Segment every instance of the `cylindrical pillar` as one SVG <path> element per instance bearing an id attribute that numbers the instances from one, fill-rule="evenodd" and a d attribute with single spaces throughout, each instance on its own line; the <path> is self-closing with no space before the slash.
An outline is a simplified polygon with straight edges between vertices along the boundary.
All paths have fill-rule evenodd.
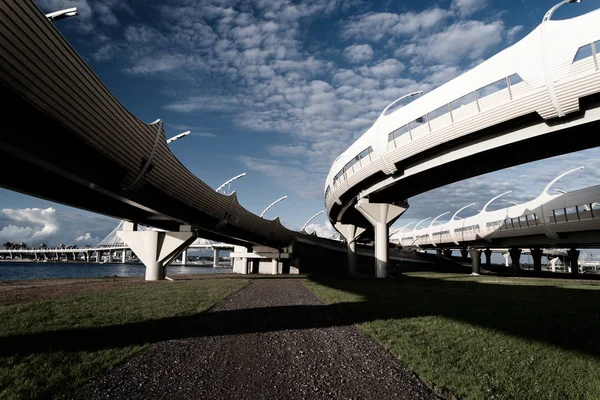
<path id="1" fill-rule="evenodd" d="M 248 260 L 246 257 L 242 257 L 241 259 L 242 267 L 241 272 L 242 270 L 242 274 L 248 274 Z"/>
<path id="2" fill-rule="evenodd" d="M 273 275 L 277 275 L 278 273 L 278 260 L 277 258 L 273 258 L 272 260 L 272 264 L 271 273 Z"/>
<path id="3" fill-rule="evenodd" d="M 185 250 L 183 250 L 181 254 L 181 263 L 182 265 L 186 265 L 187 264 L 187 260 L 188 254 L 187 249 Z"/>
<path id="4" fill-rule="evenodd" d="M 145 276 L 145 280 L 147 281 L 164 280 L 165 276 L 165 269 L 161 262 L 156 261 L 146 264 Z"/>
<path id="5" fill-rule="evenodd" d="M 579 272 L 578 258 L 579 258 L 580 251 L 576 250 L 575 248 L 571 248 L 567 253 L 571 269 L 571 275 L 574 276 L 578 276 Z"/>
<path id="6" fill-rule="evenodd" d="M 463 248 L 460 250 L 461 254 L 462 260 L 465 261 L 468 259 L 468 253 L 469 253 L 467 249 L 465 248 Z"/>
<path id="7" fill-rule="evenodd" d="M 439 248 L 436 248 L 436 255 L 439 257 L 441 257 L 443 253 L 443 250 Z"/>
<path id="8" fill-rule="evenodd" d="M 472 275 L 480 275 L 480 269 L 481 261 L 480 259 L 481 255 L 481 251 L 478 249 L 471 249 L 470 252 L 472 264 Z"/>
<path id="9" fill-rule="evenodd" d="M 357 263 L 356 246 L 356 242 L 353 240 L 348 242 L 347 248 L 348 266 L 348 272 L 351 274 L 356 274 L 357 272 Z"/>
<path id="10" fill-rule="evenodd" d="M 219 249 L 215 248 L 214 247 L 213 258 L 213 266 L 214 268 L 218 267 L 219 263 Z"/>
<path id="11" fill-rule="evenodd" d="M 383 222 L 377 222 L 375 226 L 375 274 L 377 278 L 388 278 L 388 250 L 389 244 L 388 239 L 389 231 L 387 223 Z"/>
<path id="12" fill-rule="evenodd" d="M 521 249 L 514 247 L 509 250 L 509 251 L 512 263 L 513 271 L 513 273 L 518 274 L 520 271 L 520 261 Z"/>
<path id="13" fill-rule="evenodd" d="M 444 256 L 449 257 L 451 257 L 453 252 L 453 250 L 451 249 L 444 249 L 443 252 Z"/>
<path id="14" fill-rule="evenodd" d="M 492 250 L 488 248 L 484 251 L 486 258 L 486 266 L 489 267 L 491 266 L 491 262 Z"/>
<path id="15" fill-rule="evenodd" d="M 532 249 L 531 250 L 531 254 L 533 259 L 534 269 L 534 270 L 536 274 L 540 274 L 541 272 L 542 260 L 543 250 L 537 247 Z"/>
<path id="16" fill-rule="evenodd" d="M 122 263 L 126 263 L 126 249 L 123 249 L 122 252 L 122 257 L 121 261 Z"/>
<path id="17" fill-rule="evenodd" d="M 100 261 L 102 257 L 101 258 L 101 253 L 100 251 L 96 251 L 96 263 L 100 263 Z"/>

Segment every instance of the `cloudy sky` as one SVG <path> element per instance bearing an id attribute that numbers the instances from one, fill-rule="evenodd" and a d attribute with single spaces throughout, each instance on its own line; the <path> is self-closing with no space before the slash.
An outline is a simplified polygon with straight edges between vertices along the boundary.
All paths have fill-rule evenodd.
<path id="1" fill-rule="evenodd" d="M 544 14 L 558 0 L 425 0 L 417 1 L 315 0 L 303 2 L 288 0 L 36 0 L 37 5 L 45 12 L 76 6 L 81 15 L 54 24 L 124 105 L 143 121 L 151 122 L 159 118 L 164 121 L 168 137 L 190 129 L 192 135 L 172 143 L 172 150 L 195 175 L 214 187 L 245 171 L 248 175 L 232 184 L 242 205 L 257 215 L 274 200 L 286 194 L 289 198 L 271 209 L 266 217 L 279 216 L 287 227 L 298 230 L 311 215 L 323 209 L 324 181 L 333 160 L 370 126 L 388 103 L 412 90 L 430 91 L 522 38 L 539 24 Z M 444 187 L 410 199 L 411 207 L 397 225 L 456 209 L 474 201 L 482 205 L 490 198 L 508 189 L 515 193 L 504 201 L 526 201 L 536 196 L 553 176 L 583 164 L 587 168 L 559 186 L 565 190 L 597 184 L 600 168 L 596 148 L 489 174 Z M 0 241 L 94 244 L 119 222 L 113 219 L 0 189 Z M 568 18 L 600 7 L 599 0 L 591 0 L 575 5 L 566 5 L 555 12 L 554 19 Z M 326 216 L 319 216 L 312 228 L 326 233 Z"/>

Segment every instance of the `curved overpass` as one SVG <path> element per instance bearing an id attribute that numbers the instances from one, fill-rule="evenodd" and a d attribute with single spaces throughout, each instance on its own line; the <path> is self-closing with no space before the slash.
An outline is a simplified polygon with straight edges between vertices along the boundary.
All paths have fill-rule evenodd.
<path id="1" fill-rule="evenodd" d="M 399 232 L 396 238 L 404 248 L 478 248 L 529 247 L 533 248 L 556 247 L 573 247 L 596 248 L 600 247 L 598 236 L 600 229 L 600 185 L 593 186 L 564 193 L 550 193 L 551 186 L 565 174 L 549 183 L 538 197 L 528 202 L 492 211 L 487 209 L 491 203 L 509 192 L 504 193 L 491 199 L 477 214 L 463 219 L 458 216 L 461 211 L 473 204 L 462 208 L 452 215 L 449 221 L 443 223 L 437 222 L 442 216 L 451 214 L 445 213 L 432 219 L 428 218 L 410 230 Z"/>
<path id="2" fill-rule="evenodd" d="M 600 9 L 575 18 L 558 21 L 546 20 L 526 37 L 471 70 L 426 94 L 413 93 L 390 104 L 370 128 L 334 161 L 325 184 L 325 205 L 330 221 L 346 238 L 351 247 L 360 234 L 374 227 L 378 276 L 386 276 L 388 226 L 406 210 L 408 198 L 446 184 L 518 164 L 593 147 L 600 146 L 600 136 L 595 134 L 600 127 L 600 58 L 595 49 L 600 50 Z"/>
<path id="3" fill-rule="evenodd" d="M 277 247 L 288 246 L 296 236 L 315 242 L 328 240 L 286 229 L 278 219 L 266 220 L 244 209 L 239 203 L 235 194 L 227 196 L 217 192 L 195 176 L 179 162 L 167 145 L 162 121 L 149 124 L 140 121 L 119 102 L 32 1 L 7 0 L 0 2 L 0 95 L 2 99 L 2 132 L 0 139 L 0 186 L 75 207 L 176 232 L 181 225 L 191 225 L 192 230 L 202 237 L 244 245 L 252 243 Z"/>

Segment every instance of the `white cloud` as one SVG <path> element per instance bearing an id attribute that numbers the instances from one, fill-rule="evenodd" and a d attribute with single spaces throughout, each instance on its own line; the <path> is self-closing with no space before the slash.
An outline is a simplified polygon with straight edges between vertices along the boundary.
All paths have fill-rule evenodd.
<path id="1" fill-rule="evenodd" d="M 377 64 L 369 67 L 362 67 L 358 70 L 365 76 L 370 76 L 379 79 L 389 78 L 394 77 L 398 77 L 405 68 L 403 63 L 395 59 L 387 59 Z"/>
<path id="2" fill-rule="evenodd" d="M 381 40 L 387 36 L 397 36 L 412 35 L 420 31 L 425 31 L 436 26 L 448 16 L 448 12 L 439 8 L 433 8 L 417 13 L 413 12 L 409 12 L 401 14 L 389 13 L 369 13 L 354 17 L 345 22 L 342 31 L 342 36 L 346 39 L 359 39 L 376 42 Z"/>
<path id="3" fill-rule="evenodd" d="M 505 29 L 502 21 L 498 20 L 488 23 L 477 21 L 460 21 L 433 35 L 417 39 L 414 54 L 429 62 L 439 62 L 449 64 L 457 64 L 465 60 L 474 60 L 484 55 L 491 49 L 501 43 Z"/>
<path id="4" fill-rule="evenodd" d="M 327 219 L 323 224 L 316 223 L 312 223 L 307 226 L 305 230 L 308 234 L 315 232 L 317 236 L 331 239 L 340 240 L 340 234 L 336 231 Z"/>
<path id="5" fill-rule="evenodd" d="M 453 0 L 452 2 L 451 9 L 456 10 L 460 16 L 469 16 L 485 8 L 488 4 L 488 0 Z"/>
<path id="6" fill-rule="evenodd" d="M 91 234 L 88 232 L 84 234 L 86 235 L 82 235 L 76 238 L 75 241 L 80 242 L 78 241 L 89 240 L 91 239 Z"/>
<path id="7" fill-rule="evenodd" d="M 510 43 L 514 42 L 515 40 L 523 30 L 525 28 L 521 25 L 518 25 L 511 28 L 507 31 L 507 36 Z"/>
<path id="8" fill-rule="evenodd" d="M 44 209 L 38 208 L 11 209 L 7 208 L 0 210 L 0 242 L 24 242 L 31 246 L 36 246 L 43 242 L 51 246 L 61 244 L 94 244 L 100 241 L 100 236 L 108 234 L 117 224 L 114 219 L 94 214 L 83 215 L 77 212 L 57 212 L 52 206 Z"/>
<path id="9" fill-rule="evenodd" d="M 348 62 L 355 64 L 360 64 L 369 61 L 373 58 L 374 53 L 372 47 L 368 44 L 364 44 L 362 45 L 352 45 L 347 47 L 344 51 L 344 56 Z"/>

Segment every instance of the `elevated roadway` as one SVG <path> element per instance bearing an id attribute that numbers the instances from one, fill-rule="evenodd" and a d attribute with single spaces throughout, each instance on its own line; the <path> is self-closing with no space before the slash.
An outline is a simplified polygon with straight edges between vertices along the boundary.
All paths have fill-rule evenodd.
<path id="1" fill-rule="evenodd" d="M 147 261 L 159 270 L 197 236 L 249 247 L 258 244 L 276 247 L 289 246 L 298 236 L 317 244 L 330 241 L 283 227 L 278 218 L 267 220 L 248 211 L 239 204 L 236 194 L 226 195 L 217 192 L 195 176 L 178 160 L 168 147 L 162 120 L 146 123 L 139 120 L 120 103 L 35 4 L 30 0 L 7 0 L 0 2 L 0 95 L 2 99 L 2 133 L 0 143 L 0 186 L 16 191 L 109 216 L 163 229 L 168 232 L 136 232 L 135 225 L 128 226 L 127 243 L 137 253 L 160 254 L 161 261 Z M 146 278 L 159 279 L 165 274 L 159 273 Z"/>
<path id="2" fill-rule="evenodd" d="M 352 266 L 353 243 L 361 236 L 375 236 L 377 276 L 387 277 L 387 248 L 388 228 L 408 207 L 408 198 L 450 183 L 500 169 L 557 155 L 600 146 L 600 136 L 596 134 L 600 126 L 600 74 L 597 48 L 600 44 L 600 9 L 574 18 L 558 21 L 549 20 L 551 12 L 538 27 L 521 40 L 465 73 L 428 93 L 417 92 L 408 94 L 387 106 L 374 124 L 334 161 L 324 187 L 325 205 L 330 221 L 349 242 L 349 259 Z"/>

